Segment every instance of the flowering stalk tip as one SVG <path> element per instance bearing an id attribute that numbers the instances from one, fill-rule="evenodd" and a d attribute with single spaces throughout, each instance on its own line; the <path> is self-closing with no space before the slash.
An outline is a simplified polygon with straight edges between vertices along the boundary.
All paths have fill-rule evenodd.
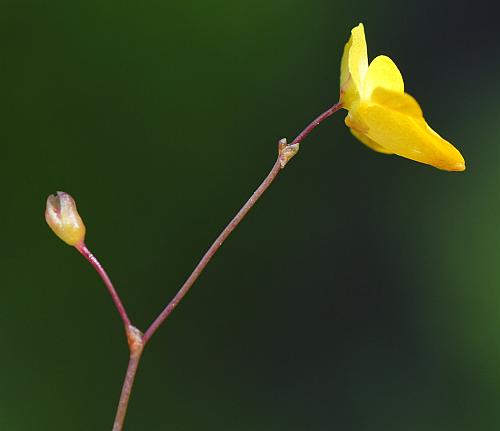
<path id="1" fill-rule="evenodd" d="M 47 199 L 45 215 L 46 222 L 57 236 L 69 245 L 78 247 L 82 245 L 85 237 L 86 229 L 84 224 L 77 210 L 76 204 L 73 198 L 67 193 L 58 191 L 56 195 L 50 195 Z"/>
<path id="2" fill-rule="evenodd" d="M 367 146 L 380 153 L 394 154 L 447 171 L 465 171 L 465 161 L 459 151 L 450 143 L 435 132 L 426 122 L 418 102 L 411 96 L 405 92 L 403 78 L 395 63 L 388 56 L 380 55 L 368 64 L 367 48 L 363 23 L 352 29 L 351 36 L 345 47 L 341 63 L 340 88 L 340 101 L 348 112 L 345 122 L 355 137 Z"/>

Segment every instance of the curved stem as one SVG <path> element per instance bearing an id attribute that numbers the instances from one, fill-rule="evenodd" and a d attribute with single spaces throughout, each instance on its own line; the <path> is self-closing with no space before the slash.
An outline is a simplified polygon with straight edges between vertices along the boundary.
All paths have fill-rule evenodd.
<path id="1" fill-rule="evenodd" d="M 116 307 L 125 327 L 126 331 L 128 331 L 128 327 L 131 326 L 131 323 L 122 302 L 109 277 L 103 267 L 98 260 L 90 251 L 84 243 L 78 244 L 76 248 L 89 262 L 95 269 L 103 281 L 107 288 Z"/>
<path id="2" fill-rule="evenodd" d="M 291 157 L 298 151 L 298 146 L 302 141 L 306 137 L 311 133 L 313 129 L 337 111 L 343 107 L 340 101 L 313 120 L 290 144 L 286 144 L 286 140 L 280 141 L 280 149 L 278 158 L 266 178 L 216 239 L 202 258 L 191 274 L 174 297 L 157 317 L 146 331 L 143 338 L 144 346 L 188 292 L 223 243 L 233 231 L 275 179 L 280 171 L 286 164 Z M 290 154 L 286 155 L 286 150 L 292 150 Z"/>

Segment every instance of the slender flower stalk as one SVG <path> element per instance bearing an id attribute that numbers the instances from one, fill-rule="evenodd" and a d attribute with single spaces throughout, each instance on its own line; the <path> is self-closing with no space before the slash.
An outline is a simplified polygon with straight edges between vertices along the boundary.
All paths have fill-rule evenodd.
<path id="1" fill-rule="evenodd" d="M 258 188 L 219 235 L 200 261 L 186 281 L 174 297 L 145 332 L 143 340 L 145 345 L 152 336 L 166 319 L 172 312 L 187 293 L 203 271 L 217 251 L 254 205 L 271 184 L 282 169 L 279 156 L 267 176 Z"/>
<path id="2" fill-rule="evenodd" d="M 76 248 L 95 269 L 107 288 L 125 327 L 125 331 L 129 347 L 130 357 L 124 380 L 112 431 L 122 431 L 133 385 L 144 347 L 188 292 L 218 250 L 276 178 L 280 172 L 297 153 L 301 142 L 323 121 L 342 108 L 343 103 L 339 102 L 315 118 L 289 145 L 286 139 L 280 139 L 278 146 L 278 156 L 270 171 L 258 188 L 219 235 L 210 247 L 177 293 L 153 322 L 144 334 L 133 325 L 120 298 L 111 280 L 102 265 L 86 246 L 84 241 L 85 233 L 85 228 L 76 210 L 76 205 L 70 195 L 59 191 L 57 196 L 50 196 L 47 202 L 46 217 L 47 223 L 62 240 Z"/>
<path id="3" fill-rule="evenodd" d="M 139 364 L 142 353 L 140 353 L 136 355 L 130 355 L 128 366 L 122 389 L 118 406 L 113 425 L 112 431 L 122 431 L 127 411 L 129 401 L 136 374 Z"/>
<path id="4" fill-rule="evenodd" d="M 112 431 L 120 431 L 122 430 L 135 377 L 142 354 L 144 344 L 142 338 L 142 333 L 135 327 L 131 323 L 120 297 L 107 273 L 104 268 L 83 242 L 74 246 L 95 269 L 101 278 L 107 288 L 121 318 L 124 325 L 130 353 L 129 362 L 123 384 L 122 389 L 113 427 Z"/>
<path id="5" fill-rule="evenodd" d="M 134 332 L 127 332 L 131 354 L 122 389 L 114 424 L 113 431 L 122 431 L 129 400 L 136 374 L 143 350 L 147 343 L 173 311 L 188 292 L 218 250 L 276 178 L 288 162 L 298 151 L 300 143 L 322 122 L 342 108 L 340 101 L 315 118 L 289 145 L 284 138 L 279 143 L 279 150 L 277 159 L 267 176 L 253 194 L 219 235 L 207 251 L 175 296 L 153 322 L 143 335 L 133 326 Z M 134 349 L 134 344 L 131 340 L 139 344 L 140 348 Z"/>
<path id="6" fill-rule="evenodd" d="M 130 357 L 123 385 L 112 431 L 122 431 L 130 397 L 136 374 L 142 354 L 144 346 L 142 333 L 136 328 L 131 325 L 127 328 L 127 336 L 130 352 Z"/>
<path id="7" fill-rule="evenodd" d="M 336 112 L 343 108 L 343 104 L 339 100 L 339 102 L 335 104 L 317 117 L 302 130 L 299 134 L 292 142 L 289 146 L 292 146 L 296 144 L 300 144 L 316 127 Z"/>
<path id="8" fill-rule="evenodd" d="M 106 271 L 99 261 L 91 252 L 83 242 L 74 246 L 95 269 L 101 278 L 107 288 L 121 318 L 124 325 L 130 353 L 129 362 L 124 380 L 112 430 L 115 431 L 122 431 L 124 422 L 133 385 L 144 347 L 143 334 L 136 327 L 132 325 L 122 301 Z"/>
<path id="9" fill-rule="evenodd" d="M 131 322 L 128 316 L 125 308 L 121 300 L 108 275 L 101 264 L 95 256 L 91 252 L 83 242 L 75 246 L 76 248 L 95 269 L 101 278 L 109 292 L 112 299 L 123 322 L 126 331 L 128 334 L 128 329 L 131 325 Z"/>
<path id="10" fill-rule="evenodd" d="M 310 123 L 304 129 L 290 144 L 287 144 L 285 139 L 280 140 L 278 157 L 271 170 L 261 184 L 239 211 L 219 235 L 200 261 L 178 292 L 145 332 L 143 339 L 145 345 L 168 317 L 187 293 L 224 242 L 229 236 L 272 183 L 287 163 L 298 151 L 300 143 L 321 123 L 342 108 L 342 104 L 339 102 L 321 114 Z"/>

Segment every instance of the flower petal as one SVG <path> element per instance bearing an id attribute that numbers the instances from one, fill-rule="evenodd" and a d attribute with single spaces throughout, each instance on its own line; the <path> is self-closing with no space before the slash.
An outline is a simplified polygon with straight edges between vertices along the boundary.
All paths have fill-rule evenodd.
<path id="1" fill-rule="evenodd" d="M 349 65 L 349 57 L 350 51 L 352 44 L 352 36 L 351 36 L 345 46 L 344 49 L 343 55 L 341 60 L 340 81 L 340 87 L 342 88 L 347 82 L 350 78 Z"/>
<path id="2" fill-rule="evenodd" d="M 341 95 L 341 99 L 345 106 L 349 107 L 359 96 L 361 85 L 364 79 L 368 69 L 368 64 L 367 49 L 363 24 L 359 24 L 358 26 L 352 29 L 350 38 L 345 46 L 341 64 L 341 75 L 340 79 Z"/>
<path id="3" fill-rule="evenodd" d="M 428 164 L 440 169 L 451 171 L 461 171 L 465 169 L 465 163 L 463 157 L 455 147 L 440 136 L 429 127 L 422 116 L 415 116 L 418 105 L 415 100 L 408 95 L 385 90 L 382 94 L 386 99 L 387 104 L 380 104 L 372 102 L 361 103 L 355 113 L 350 113 L 355 117 L 359 117 L 359 121 L 367 127 L 366 136 L 387 150 L 409 159 Z M 387 99 L 392 92 L 392 98 Z"/>
<path id="4" fill-rule="evenodd" d="M 353 129 L 350 129 L 352 134 L 360 141 L 368 147 L 377 152 L 383 153 L 386 154 L 393 154 L 392 152 L 387 150 L 365 135 L 362 134 Z"/>
<path id="5" fill-rule="evenodd" d="M 368 64 L 367 47 L 364 30 L 364 26 L 360 23 L 358 26 L 352 29 L 351 34 L 352 44 L 350 48 L 349 59 L 349 71 L 357 87 L 359 88 L 361 83 L 365 78 L 368 68 Z"/>
<path id="6" fill-rule="evenodd" d="M 402 76 L 399 70 L 393 61 L 389 57 L 381 55 L 375 58 L 369 65 L 365 80 L 363 83 L 362 98 L 369 99 L 374 89 L 380 87 L 400 93 L 404 93 L 404 84 Z"/>
<path id="7" fill-rule="evenodd" d="M 378 87 L 373 90 L 370 100 L 373 103 L 388 107 L 388 108 L 410 116 L 419 119 L 423 119 L 423 113 L 416 99 L 407 93 L 399 93 L 386 88 Z"/>

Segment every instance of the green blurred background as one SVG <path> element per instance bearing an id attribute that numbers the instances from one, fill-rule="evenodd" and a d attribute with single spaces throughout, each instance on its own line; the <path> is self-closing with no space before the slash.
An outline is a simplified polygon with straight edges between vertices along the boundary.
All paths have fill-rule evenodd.
<path id="1" fill-rule="evenodd" d="M 446 173 L 405 159 L 377 154 L 355 141 L 343 123 L 343 111 L 320 126 L 303 144 L 300 152 L 216 256 L 190 294 L 148 346 L 139 371 L 127 421 L 126 430 L 302 430 L 498 430 L 500 426 L 500 184 L 499 37 L 495 11 L 485 2 L 280 0 L 228 1 L 0 1 L 0 68 L 2 171 L 0 330 L 0 430 L 110 430 L 128 356 L 119 318 L 104 287 L 88 263 L 51 233 L 42 218 L 47 195 L 61 189 L 74 195 L 88 229 L 87 243 L 107 268 L 135 322 L 143 330 L 180 286 L 213 239 L 259 183 L 275 160 L 277 139 L 294 137 L 312 118 L 337 101 L 340 56 L 352 26 L 365 22 L 370 59 L 381 53 L 391 56 L 401 69 L 409 92 L 418 98 L 431 125 L 463 152 L 469 169 L 464 173 Z"/>

